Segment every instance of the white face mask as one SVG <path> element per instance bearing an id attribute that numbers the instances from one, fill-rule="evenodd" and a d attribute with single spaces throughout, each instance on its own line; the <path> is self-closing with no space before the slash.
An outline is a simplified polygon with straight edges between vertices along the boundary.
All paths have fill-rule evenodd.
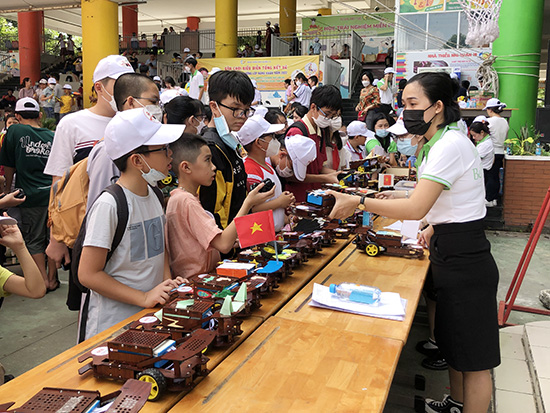
<path id="1" fill-rule="evenodd" d="M 281 170 L 279 166 L 280 165 L 276 165 L 276 170 L 279 176 L 280 176 L 284 178 L 288 178 L 294 176 L 293 170 L 287 166 L 283 169 Z"/>
<path id="2" fill-rule="evenodd" d="M 342 119 L 340 116 L 331 120 L 330 119 L 331 124 L 331 128 L 334 130 L 339 130 L 342 126 Z"/>
<path id="3" fill-rule="evenodd" d="M 138 100 L 134 98 L 135 103 L 136 102 L 143 107 L 158 121 L 162 123 L 163 118 L 163 114 L 162 110 L 159 105 L 144 105 Z"/>
<path id="4" fill-rule="evenodd" d="M 327 119 L 324 115 L 320 114 L 317 118 L 314 118 L 314 120 L 316 124 L 319 128 L 325 128 L 331 126 L 331 120 Z"/>
<path id="5" fill-rule="evenodd" d="M 113 95 L 109 94 L 105 89 L 103 90 L 110 98 L 110 100 L 107 100 L 102 94 L 102 98 L 109 103 L 110 106 L 112 110 L 116 113 L 118 112 L 118 110 L 116 102 Z"/>
<path id="6" fill-rule="evenodd" d="M 191 73 L 191 69 L 187 66 L 186 67 L 185 65 L 184 70 L 186 73 Z"/>
<path id="7" fill-rule="evenodd" d="M 267 149 L 265 151 L 265 157 L 271 157 L 277 155 L 279 152 L 281 144 L 280 143 L 276 138 L 272 138 L 268 145 Z"/>
<path id="8" fill-rule="evenodd" d="M 199 123 L 199 125 L 197 127 L 197 133 L 199 136 L 201 132 L 204 127 L 206 126 L 204 121 L 202 119 Z"/>
<path id="9" fill-rule="evenodd" d="M 363 79 L 362 84 L 364 87 L 368 87 L 370 85 L 370 81 L 368 80 L 364 80 Z"/>
<path id="10" fill-rule="evenodd" d="M 166 175 L 165 175 L 161 172 L 155 169 L 150 167 L 146 160 L 140 154 L 140 156 L 148 167 L 149 167 L 149 172 L 146 173 L 142 171 L 141 172 L 143 178 L 149 185 L 153 186 L 157 186 L 158 181 L 160 181 L 166 178 Z"/>

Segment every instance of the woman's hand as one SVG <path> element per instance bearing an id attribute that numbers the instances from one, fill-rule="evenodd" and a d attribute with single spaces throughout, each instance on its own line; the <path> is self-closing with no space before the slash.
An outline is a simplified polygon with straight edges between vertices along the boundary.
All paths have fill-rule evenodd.
<path id="1" fill-rule="evenodd" d="M 361 197 L 341 193 L 330 190 L 326 193 L 334 196 L 336 200 L 335 204 L 329 216 L 330 219 L 343 219 L 347 218 L 353 214 L 357 208 Z"/>
<path id="2" fill-rule="evenodd" d="M 429 225 L 427 228 L 422 231 L 421 232 L 418 239 L 420 244 L 429 249 L 430 241 L 432 236 L 434 232 L 433 226 Z"/>

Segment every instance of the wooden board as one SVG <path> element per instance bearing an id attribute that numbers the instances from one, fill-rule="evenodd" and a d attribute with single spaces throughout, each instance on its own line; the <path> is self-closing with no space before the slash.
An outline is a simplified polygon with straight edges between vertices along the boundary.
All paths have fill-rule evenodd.
<path id="1" fill-rule="evenodd" d="M 341 330 L 362 333 L 400 340 L 406 342 L 422 290 L 427 271 L 429 260 L 427 256 L 421 259 L 412 259 L 386 256 L 370 257 L 363 252 L 356 249 L 355 244 L 349 244 L 346 248 L 290 301 L 275 315 L 278 317 L 321 325 Z M 402 298 L 407 299 L 406 316 L 404 321 L 396 321 L 352 314 L 337 311 L 315 308 L 308 305 L 311 298 L 314 283 L 326 285 L 337 284 L 342 282 L 350 282 L 378 287 L 382 291 L 399 293 Z"/>
<path id="2" fill-rule="evenodd" d="M 402 347 L 402 342 L 368 335 L 342 331 L 312 324 L 271 317 L 257 330 L 214 371 L 176 405 L 171 411 L 176 412 L 288 412 L 301 411 L 334 412 L 382 412 Z"/>

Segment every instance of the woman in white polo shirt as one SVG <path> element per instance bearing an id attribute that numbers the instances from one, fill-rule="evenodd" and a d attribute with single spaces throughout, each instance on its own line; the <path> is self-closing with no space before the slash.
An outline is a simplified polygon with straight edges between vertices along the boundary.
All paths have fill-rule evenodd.
<path id="1" fill-rule="evenodd" d="M 344 218 L 350 216 L 357 207 L 391 218 L 418 220 L 425 217 L 430 225 L 420 236 L 430 249 L 430 263 L 437 296 L 435 328 L 436 341 L 449 366 L 451 393 L 442 402 L 426 399 L 426 412 L 486 412 L 493 392 L 490 370 L 500 364 L 496 293 L 498 282 L 498 270 L 490 251 L 490 245 L 485 236 L 483 222 L 486 213 L 483 171 L 479 154 L 457 123 L 460 119 L 460 110 L 454 98 L 458 88 L 448 75 L 441 73 L 423 73 L 412 77 L 403 93 L 405 127 L 410 133 L 425 137 L 427 142 L 419 153 L 417 162 L 419 181 L 410 199 L 379 200 L 331 192 L 337 200 L 330 218 Z"/>

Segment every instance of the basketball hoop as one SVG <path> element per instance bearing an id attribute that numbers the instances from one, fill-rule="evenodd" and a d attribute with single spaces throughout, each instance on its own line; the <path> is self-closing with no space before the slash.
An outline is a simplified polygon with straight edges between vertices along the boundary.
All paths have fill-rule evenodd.
<path id="1" fill-rule="evenodd" d="M 468 20 L 468 33 L 466 39 L 467 44 L 474 47 L 479 47 L 490 44 L 499 37 L 498 19 L 502 0 L 457 0 L 461 5 L 465 13 Z"/>

